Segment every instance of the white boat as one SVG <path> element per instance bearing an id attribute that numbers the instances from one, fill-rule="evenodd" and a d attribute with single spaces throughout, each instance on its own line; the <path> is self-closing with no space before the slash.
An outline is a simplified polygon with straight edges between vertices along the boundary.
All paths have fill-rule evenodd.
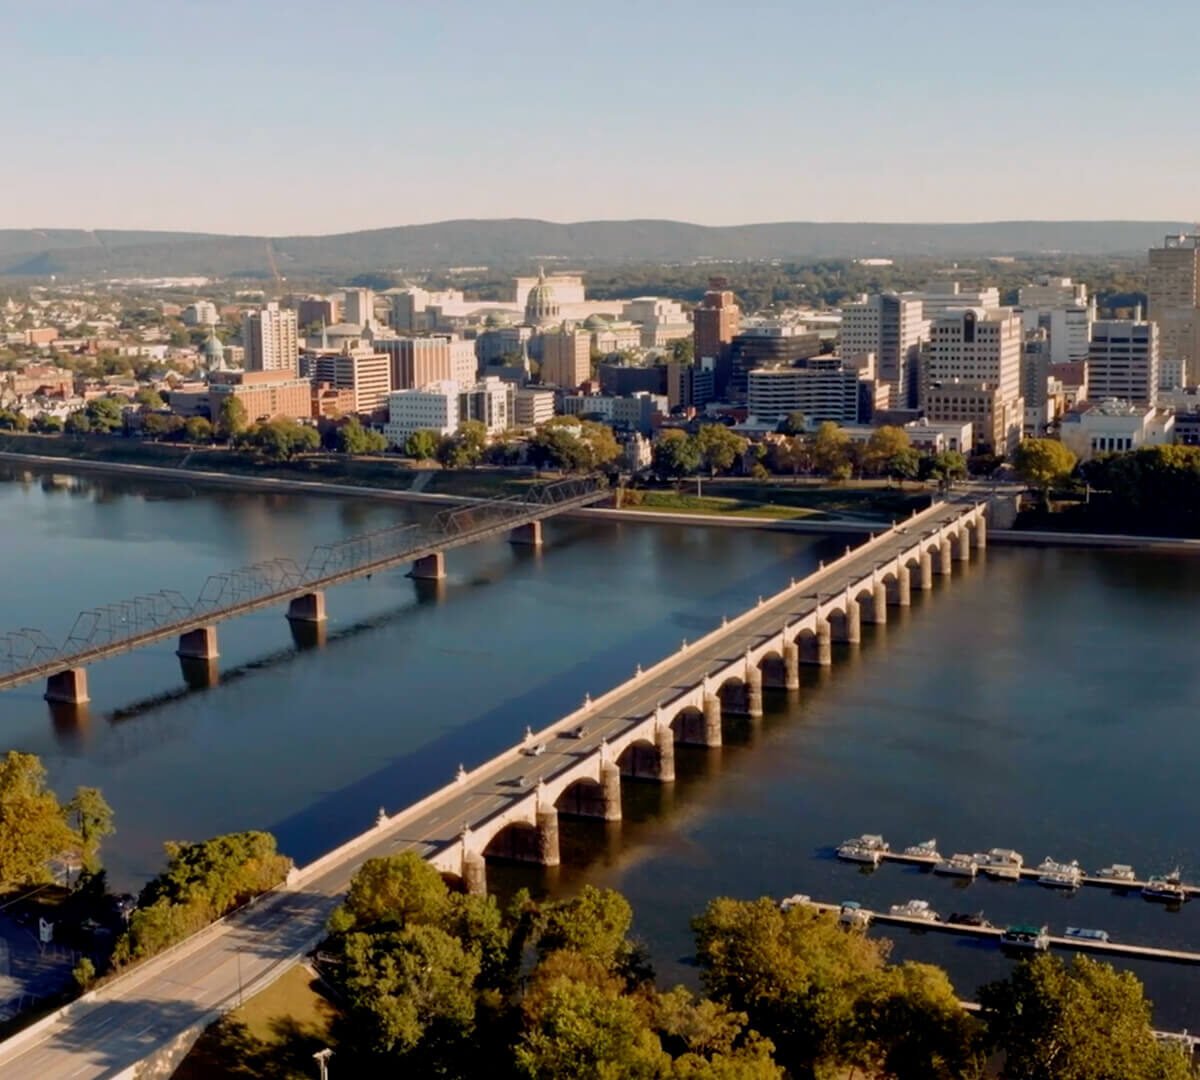
<path id="1" fill-rule="evenodd" d="M 784 913 L 794 908 L 807 905 L 811 903 L 811 897 L 807 894 L 794 894 L 780 901 L 780 908 Z"/>
<path id="2" fill-rule="evenodd" d="M 844 841 L 837 849 L 838 857 L 848 861 L 864 863 L 877 867 L 883 855 L 889 851 L 889 846 L 882 837 L 874 834 L 864 834 L 857 838 Z"/>
<path id="3" fill-rule="evenodd" d="M 950 876 L 957 876 L 975 878 L 978 870 L 978 863 L 972 854 L 953 854 L 949 859 L 942 859 L 934 866 L 934 873 Z"/>
<path id="4" fill-rule="evenodd" d="M 904 847 L 903 854 L 908 856 L 940 860 L 941 857 L 937 849 L 937 843 L 936 839 L 931 839 L 905 848 Z"/>
<path id="5" fill-rule="evenodd" d="M 855 901 L 847 901 L 840 904 L 839 923 L 852 928 L 866 929 L 870 925 L 873 913 L 867 909 L 863 908 L 861 904 Z"/>
<path id="6" fill-rule="evenodd" d="M 1072 889 L 1078 888 L 1082 882 L 1083 872 L 1076 860 L 1069 863 L 1059 863 L 1047 857 L 1037 868 L 1039 875 L 1037 879 L 1038 883 L 1050 887 Z"/>
<path id="7" fill-rule="evenodd" d="M 1106 943 L 1110 941 L 1110 936 L 1106 930 L 1082 928 L 1068 926 L 1065 931 L 1064 936 L 1068 938 Z"/>
<path id="8" fill-rule="evenodd" d="M 889 910 L 892 915 L 934 922 L 940 921 L 940 915 L 924 900 L 914 899 L 905 903 L 892 905 Z"/>
<path id="9" fill-rule="evenodd" d="M 989 876 L 997 878 L 1016 880 L 1020 878 L 1023 865 L 1023 857 L 1020 853 L 1010 849 L 993 848 L 984 855 L 976 857 L 982 871 Z"/>
<path id="10" fill-rule="evenodd" d="M 1124 864 L 1114 864 L 1096 871 L 1096 877 L 1119 882 L 1131 882 L 1136 880 L 1136 875 L 1132 866 Z"/>
<path id="11" fill-rule="evenodd" d="M 1187 891 L 1181 880 L 1181 870 L 1177 866 L 1172 872 L 1166 875 L 1154 875 L 1149 878 L 1142 890 L 1143 896 L 1149 899 L 1170 902 L 1184 902 L 1187 898 Z"/>

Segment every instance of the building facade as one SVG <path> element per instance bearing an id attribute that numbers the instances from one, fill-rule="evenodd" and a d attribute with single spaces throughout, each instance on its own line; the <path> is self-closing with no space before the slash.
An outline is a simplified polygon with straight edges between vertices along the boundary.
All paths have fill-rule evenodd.
<path id="1" fill-rule="evenodd" d="M 270 302 L 261 310 L 247 314 L 243 324 L 244 366 L 247 371 L 285 371 L 297 374 L 299 357 L 297 318 L 295 311 L 283 309 L 275 302 Z"/>
<path id="2" fill-rule="evenodd" d="M 351 392 L 354 413 L 369 414 L 385 407 L 392 388 L 390 356 L 384 352 L 378 352 L 369 346 L 348 343 L 341 351 L 310 354 L 307 358 L 307 371 L 315 382 L 324 383 L 334 390 Z"/>
<path id="3" fill-rule="evenodd" d="M 713 278 L 699 305 L 693 311 L 693 330 L 694 356 L 696 360 L 708 358 L 716 362 L 713 369 L 719 385 L 714 388 L 718 394 L 724 394 L 729 380 L 729 350 L 733 339 L 740 329 L 741 311 L 725 278 Z"/>
<path id="4" fill-rule="evenodd" d="M 1063 416 L 1060 432 L 1061 442 L 1083 462 L 1099 454 L 1129 451 L 1145 446 L 1162 445 L 1173 441 L 1175 416 L 1170 411 L 1113 400 L 1082 404 Z"/>
<path id="5" fill-rule="evenodd" d="M 1159 326 L 1161 356 L 1170 371 L 1177 374 L 1179 385 L 1193 386 L 1200 382 L 1200 235 L 1167 236 L 1162 247 L 1150 249 L 1147 293 L 1149 306 L 1148 317 Z"/>
<path id="6" fill-rule="evenodd" d="M 388 419 L 384 427 L 384 433 L 391 446 L 403 447 L 409 436 L 418 431 L 429 430 L 441 436 L 453 434 L 457 430 L 460 420 L 459 406 L 460 397 L 458 384 L 447 380 L 423 388 L 394 391 L 388 395 Z"/>
<path id="7" fill-rule="evenodd" d="M 839 350 L 843 358 L 852 359 L 874 353 L 876 360 L 877 378 L 888 385 L 890 404 L 899 409 L 916 404 L 918 384 L 917 373 L 921 346 L 928 336 L 929 323 L 925 316 L 923 302 L 915 297 L 891 293 L 865 296 L 859 302 L 843 306 Z"/>
<path id="8" fill-rule="evenodd" d="M 1117 399 L 1139 406 L 1154 406 L 1159 388 L 1159 328 L 1155 322 L 1128 320 L 1098 320 L 1093 324 L 1088 359 L 1088 376 L 1089 394 L 1095 400 Z"/>
<path id="9" fill-rule="evenodd" d="M 591 371 L 591 335 L 586 329 L 578 328 L 565 324 L 556 329 L 546 331 L 541 337 L 542 360 L 541 379 L 544 384 L 574 389 L 589 379 Z"/>
<path id="10" fill-rule="evenodd" d="M 857 370 L 846 367 L 836 358 L 819 358 L 822 362 L 810 361 L 808 366 L 800 368 L 760 368 L 748 372 L 748 415 L 760 424 L 777 424 L 793 412 L 801 412 L 810 424 L 829 421 L 839 424 L 855 424 L 864 420 L 862 381 Z"/>
<path id="11" fill-rule="evenodd" d="M 240 401 L 250 423 L 280 418 L 300 420 L 311 417 L 311 382 L 307 379 L 298 377 L 294 372 L 278 370 L 262 371 L 216 371 L 211 373 L 208 390 L 210 416 L 215 419 L 220 416 L 221 406 L 226 399 L 231 397 Z"/>

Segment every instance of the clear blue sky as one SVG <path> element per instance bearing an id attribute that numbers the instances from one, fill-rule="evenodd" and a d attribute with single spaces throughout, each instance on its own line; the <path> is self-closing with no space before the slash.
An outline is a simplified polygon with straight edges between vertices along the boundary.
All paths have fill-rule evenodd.
<path id="1" fill-rule="evenodd" d="M 1200 2 L 1156 0 L 1143 6 L 1109 0 L 1013 0 L 983 5 L 964 0 L 861 0 L 848 4 L 802 0 L 616 0 L 600 5 L 571 0 L 376 0 L 317 3 L 310 0 L 2 0 L 5 180 L 0 188 L 0 227 L 170 228 L 257 233 L 319 233 L 466 217 L 536 216 L 558 221 L 663 216 L 712 224 L 781 220 L 947 221 L 1016 218 L 1194 219 L 1199 214 Z"/>

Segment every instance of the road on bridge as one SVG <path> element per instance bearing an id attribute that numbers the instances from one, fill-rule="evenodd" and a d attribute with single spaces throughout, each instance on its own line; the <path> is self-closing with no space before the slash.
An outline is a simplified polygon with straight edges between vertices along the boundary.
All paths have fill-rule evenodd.
<path id="1" fill-rule="evenodd" d="M 104 988 L 94 1000 L 82 1001 L 22 1043 L 18 1037 L 0 1045 L 0 1075 L 9 1080 L 78 1080 L 118 1076 L 187 1030 L 236 1005 L 246 991 L 290 965 L 319 941 L 325 921 L 360 864 L 370 857 L 412 850 L 428 857 L 457 840 L 464 825 L 479 826 L 528 796 L 539 778 L 547 780 L 646 717 L 657 706 L 699 683 L 705 674 L 742 657 L 748 647 L 777 633 L 785 618 L 809 613 L 817 602 L 814 596 L 798 597 L 780 596 L 761 605 L 753 619 L 711 643 L 681 652 L 655 677 L 638 681 L 626 694 L 619 693 L 593 712 L 576 714 L 561 724 L 563 735 L 549 738 L 544 755 L 503 759 L 462 785 L 451 784 L 434 806 L 400 813 L 329 865 L 322 859 L 297 884 L 272 895 Z M 857 555 L 806 579 L 827 597 L 909 548 L 920 534 L 945 526 L 977 502 L 972 498 L 937 505 L 914 521 L 873 540 Z M 585 737 L 576 740 L 565 733 L 585 721 Z"/>

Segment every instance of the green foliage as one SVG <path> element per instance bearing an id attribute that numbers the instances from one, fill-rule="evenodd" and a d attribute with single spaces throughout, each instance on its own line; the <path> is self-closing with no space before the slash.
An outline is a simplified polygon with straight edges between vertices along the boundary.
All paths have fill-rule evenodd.
<path id="1" fill-rule="evenodd" d="M 215 419 L 215 428 L 219 437 L 228 441 L 233 439 L 245 430 L 248 422 L 248 418 L 245 406 L 241 400 L 231 393 L 223 397 Z"/>
<path id="2" fill-rule="evenodd" d="M 183 428 L 184 437 L 190 443 L 206 443 L 211 442 L 214 436 L 214 426 L 207 418 L 196 416 L 185 420 Z"/>
<path id="3" fill-rule="evenodd" d="M 957 480 L 965 479 L 967 473 L 966 458 L 958 451 L 948 450 L 931 455 L 924 460 L 923 465 L 927 470 L 928 476 L 947 485 Z"/>
<path id="4" fill-rule="evenodd" d="M 446 886 L 437 870 L 415 853 L 407 852 L 395 856 L 375 857 L 367 860 L 354 875 L 345 903 L 340 910 L 349 918 L 345 928 L 365 929 L 377 927 L 404 927 L 412 923 L 440 924 L 448 912 L 449 896 Z"/>
<path id="5" fill-rule="evenodd" d="M 681 478 L 695 473 L 700 467 L 702 459 L 700 450 L 696 440 L 680 429 L 666 429 L 660 433 L 652 448 L 652 467 L 657 475 L 664 478 Z"/>
<path id="6" fill-rule="evenodd" d="M 23 414 L 4 409 L 0 409 L 0 430 L 10 430 L 20 432 L 29 431 L 30 423 L 27 417 Z"/>
<path id="7" fill-rule="evenodd" d="M 1040 492 L 1044 499 L 1052 486 L 1067 479 L 1075 466 L 1076 456 L 1058 440 L 1043 438 L 1024 439 L 1017 448 L 1013 461 L 1017 473 L 1023 481 Z"/>
<path id="8" fill-rule="evenodd" d="M 253 831 L 229 834 L 198 843 L 167 843 L 168 868 L 144 887 L 126 932 L 117 943 L 112 960 L 118 966 L 156 953 L 282 882 L 292 862 L 278 853 L 272 835 Z"/>
<path id="9" fill-rule="evenodd" d="M 811 440 L 811 452 L 813 467 L 817 472 L 835 479 L 849 478 L 850 470 L 850 437 L 834 423 L 827 421 L 821 424 Z"/>
<path id="10" fill-rule="evenodd" d="M 437 452 L 439 444 L 439 437 L 437 433 L 430 430 L 420 430 L 412 433 L 407 437 L 404 448 L 405 455 L 422 461 L 432 460 Z"/>
<path id="11" fill-rule="evenodd" d="M 257 423 L 237 437 L 236 444 L 239 448 L 252 448 L 271 461 L 288 461 L 303 453 L 316 451 L 320 445 L 320 436 L 315 428 L 301 424 L 294 420 L 281 418 Z"/>
<path id="12" fill-rule="evenodd" d="M 1184 1080 L 1195 1075 L 1181 1050 L 1156 1043 L 1151 1027 L 1149 1003 L 1145 1000 L 1140 982 L 1131 972 L 1118 972 L 1110 965 L 1078 955 L 1069 967 L 1053 956 L 1042 955 L 1020 963 L 1009 978 L 983 987 L 979 996 L 991 1041 L 1005 1056 L 1004 1076 L 1012 1080 Z"/>
<path id="13" fill-rule="evenodd" d="M 352 455 L 359 455 L 383 452 L 387 447 L 387 439 L 379 432 L 365 428 L 357 417 L 352 417 L 336 429 L 336 447 L 340 452 Z"/>
<path id="14" fill-rule="evenodd" d="M 58 433 L 64 431 L 64 422 L 57 417 L 44 414 L 37 417 L 32 421 L 31 428 L 34 432 L 50 434 Z"/>
<path id="15" fill-rule="evenodd" d="M 80 842 L 83 867 L 88 873 L 96 873 L 100 870 L 99 851 L 103 839 L 115 832 L 114 813 L 98 788 L 80 786 L 65 808 Z"/>
<path id="16" fill-rule="evenodd" d="M 873 431 L 867 443 L 863 457 L 863 462 L 868 472 L 878 476 L 889 475 L 889 468 L 911 448 L 909 436 L 903 428 L 884 424 Z M 911 458 L 902 458 L 905 463 L 911 462 L 912 470 L 915 476 L 917 458 L 914 453 Z"/>
<path id="17" fill-rule="evenodd" d="M 141 430 L 147 438 L 158 439 L 179 434 L 184 430 L 185 423 L 181 417 L 157 412 L 151 412 L 141 415 Z"/>
<path id="18" fill-rule="evenodd" d="M 800 411 L 792 411 L 778 424 L 776 429 L 777 433 L 793 436 L 803 435 L 807 427 L 807 419 L 804 413 Z"/>
<path id="19" fill-rule="evenodd" d="M 604 424 L 567 417 L 557 417 L 542 425 L 530 440 L 529 447 L 530 459 L 539 467 L 549 467 L 569 472 L 594 470 L 611 463 L 620 455 L 620 448 L 611 429 Z"/>
<path id="20" fill-rule="evenodd" d="M 691 364 L 694 359 L 694 340 L 692 336 L 674 339 L 668 347 L 667 356 L 670 361 L 683 364 Z"/>
<path id="21" fill-rule="evenodd" d="M 52 859 L 79 849 L 80 837 L 70 828 L 66 812 L 53 792 L 47 788 L 45 770 L 37 756 L 9 750 L 0 761 L 0 883 L 7 886 L 40 883 L 51 880 L 50 863 Z"/>
<path id="22" fill-rule="evenodd" d="M 747 441 L 722 424 L 707 424 L 700 427 L 696 437 L 696 444 L 705 468 L 714 476 L 719 472 L 728 472 L 746 450 Z"/>
<path id="23" fill-rule="evenodd" d="M 780 1064 L 799 1076 L 819 1067 L 851 1059 L 858 1045 L 856 1015 L 861 997 L 883 972 L 888 943 L 841 930 L 833 916 L 800 907 L 784 913 L 767 897 L 750 903 L 721 898 L 711 901 L 704 914 L 693 922 L 703 983 L 709 997 L 748 1016 L 751 1025 L 774 1043 Z"/>
<path id="24" fill-rule="evenodd" d="M 587 885 L 577 896 L 545 907 L 538 931 L 538 949 L 543 956 L 558 950 L 568 950 L 594 960 L 608 970 L 613 970 L 625 964 L 631 955 L 627 935 L 632 922 L 632 910 L 627 900 L 618 892 Z"/>
<path id="25" fill-rule="evenodd" d="M 77 962 L 72 971 L 72 977 L 76 985 L 81 992 L 87 991 L 96 978 L 96 969 L 92 960 L 85 955 Z"/>
<path id="26" fill-rule="evenodd" d="M 156 390 L 150 387 L 144 387 L 137 390 L 134 396 L 135 403 L 141 405 L 144 409 L 159 410 L 165 408 L 166 404 L 160 393 Z"/>
<path id="27" fill-rule="evenodd" d="M 1200 528 L 1200 448 L 1181 445 L 1144 447 L 1127 453 L 1106 455 L 1083 464 L 1079 469 L 1087 483 L 1104 493 L 1094 509 L 1105 517 L 1104 525 L 1169 534 L 1194 535 Z"/>

